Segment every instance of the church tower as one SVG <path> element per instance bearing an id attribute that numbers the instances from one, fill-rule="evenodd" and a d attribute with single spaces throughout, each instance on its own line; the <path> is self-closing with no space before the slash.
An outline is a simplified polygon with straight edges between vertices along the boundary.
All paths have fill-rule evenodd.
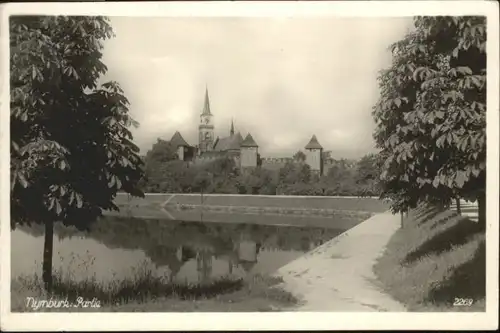
<path id="1" fill-rule="evenodd" d="M 204 104 L 202 112 L 200 116 L 199 131 L 199 149 L 200 153 L 213 150 L 214 141 L 214 133 L 213 116 L 210 109 L 210 105 L 208 92 L 208 88 L 206 88 Z"/>

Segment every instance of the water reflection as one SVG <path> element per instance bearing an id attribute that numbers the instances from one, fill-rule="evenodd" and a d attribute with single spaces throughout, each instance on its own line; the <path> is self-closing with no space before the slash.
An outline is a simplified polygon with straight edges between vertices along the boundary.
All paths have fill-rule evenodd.
<path id="1" fill-rule="evenodd" d="M 145 265 L 159 276 L 171 282 L 205 284 L 222 277 L 247 277 L 257 273 L 270 273 L 306 252 L 339 234 L 345 230 L 310 227 L 295 227 L 246 224 L 206 223 L 111 217 L 106 217 L 96 223 L 88 233 L 80 232 L 73 228 L 56 225 L 54 244 L 54 269 L 60 269 L 69 274 L 76 280 L 92 277 L 98 280 L 105 281 L 130 276 L 139 265 Z M 17 228 L 12 233 L 12 275 L 40 273 L 41 269 L 43 242 L 43 229 L 39 226 Z"/>

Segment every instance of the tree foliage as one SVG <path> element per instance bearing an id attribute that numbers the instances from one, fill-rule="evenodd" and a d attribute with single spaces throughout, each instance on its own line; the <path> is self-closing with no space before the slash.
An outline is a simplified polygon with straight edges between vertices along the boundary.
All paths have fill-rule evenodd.
<path id="1" fill-rule="evenodd" d="M 326 173 L 321 179 L 321 184 L 325 191 L 325 195 L 352 195 L 354 192 L 357 195 L 362 195 L 363 191 L 359 188 L 356 188 L 356 168 L 351 166 L 346 159 L 339 159 L 341 160 L 336 160 Z"/>
<path id="2" fill-rule="evenodd" d="M 243 194 L 257 194 L 272 195 L 276 194 L 276 189 L 277 185 L 276 180 L 273 172 L 260 167 L 256 167 L 240 175 L 237 179 L 237 185 L 238 193 Z"/>
<path id="3" fill-rule="evenodd" d="M 378 154 L 367 154 L 360 159 L 356 165 L 355 180 L 356 183 L 361 189 L 362 194 L 372 196 L 379 192 L 381 186 L 380 181 L 381 169 L 383 161 Z"/>
<path id="4" fill-rule="evenodd" d="M 178 159 L 176 151 L 172 146 L 169 141 L 162 140 L 157 138 L 157 141 L 147 153 L 146 152 L 145 161 L 146 165 L 150 165 L 152 163 L 162 163 Z"/>
<path id="5" fill-rule="evenodd" d="M 244 194 L 253 194 L 272 195 L 276 194 L 297 195 L 320 195 L 373 196 L 379 195 L 378 179 L 380 172 L 380 159 L 374 154 L 367 155 L 358 161 L 352 161 L 344 159 L 329 161 L 334 164 L 328 168 L 327 175 L 321 176 L 312 172 L 309 166 L 299 159 L 291 160 L 278 170 L 271 170 L 261 166 L 241 171 L 235 159 L 230 156 L 221 157 L 211 161 L 203 161 L 187 162 L 174 159 L 174 152 L 168 148 L 168 142 L 159 140 L 146 155 L 146 172 L 147 178 L 143 183 L 143 188 L 146 192 L 193 193 L 201 190 L 197 183 L 197 175 L 205 171 L 211 175 L 210 181 L 202 191 L 205 193 Z"/>
<path id="6" fill-rule="evenodd" d="M 395 199 L 393 210 L 398 211 L 414 206 L 420 200 L 446 204 L 457 196 L 480 201 L 485 197 L 486 117 L 486 24 L 484 17 L 436 17 L 415 17 L 413 31 L 391 46 L 393 57 L 392 65 L 379 76 L 381 95 L 373 113 L 377 126 L 374 136 L 384 161 L 382 175 L 384 190 L 383 197 Z"/>
<path id="7" fill-rule="evenodd" d="M 175 150 L 168 141 L 158 139 L 156 143 L 153 144 L 151 149 L 146 154 L 144 158 L 144 169 L 145 175 L 144 184 L 151 184 L 151 186 L 146 186 L 148 191 L 157 192 L 177 192 L 181 190 L 181 181 L 185 176 L 184 163 L 177 159 L 177 154 Z"/>
<path id="8" fill-rule="evenodd" d="M 101 214 L 102 209 L 118 209 L 113 203 L 114 195 L 120 190 L 136 195 L 143 195 L 136 186 L 141 176 L 141 160 L 137 154 L 139 150 L 133 142 L 129 127 L 138 124 L 128 115 L 128 102 L 117 82 L 108 82 L 97 88 L 97 79 L 108 70 L 101 60 L 102 41 L 112 37 L 112 30 L 107 19 L 103 17 L 77 17 L 65 16 L 33 17 L 10 17 L 11 129 L 11 195 L 12 223 L 39 222 L 58 220 L 81 227 Z"/>
<path id="9" fill-rule="evenodd" d="M 330 151 L 323 151 L 321 155 L 322 160 L 324 161 L 328 161 L 332 160 L 332 152 Z"/>
<path id="10" fill-rule="evenodd" d="M 198 172 L 194 178 L 194 186 L 195 191 L 200 192 L 202 196 L 203 194 L 206 190 L 213 182 L 213 174 L 207 171 L 203 170 L 204 171 Z M 203 202 L 203 195 L 202 197 L 201 196 Z"/>
<path id="11" fill-rule="evenodd" d="M 301 183 L 308 183 L 311 178 L 311 169 L 309 165 L 300 163 L 301 164 L 291 162 L 287 162 L 279 171 L 279 180 L 280 184 L 292 184 L 300 182 Z"/>
<path id="12" fill-rule="evenodd" d="M 107 17 L 51 16 L 10 17 L 11 141 L 11 228 L 18 224 L 40 223 L 45 225 L 45 234 L 43 264 L 43 278 L 46 288 L 50 293 L 52 286 L 53 228 L 55 220 L 84 230 L 102 214 L 102 210 L 119 210 L 113 201 L 118 191 L 123 191 L 136 196 L 144 196 L 138 187 L 143 174 L 141 159 L 129 128 L 138 124 L 128 114 L 129 103 L 119 85 L 113 81 L 97 86 L 98 79 L 108 70 L 101 61 L 103 41 L 114 36 Z"/>
<path id="13" fill-rule="evenodd" d="M 301 162 L 305 162 L 306 160 L 306 156 L 303 152 L 299 150 L 299 151 L 294 154 L 293 159 L 294 161 Z"/>

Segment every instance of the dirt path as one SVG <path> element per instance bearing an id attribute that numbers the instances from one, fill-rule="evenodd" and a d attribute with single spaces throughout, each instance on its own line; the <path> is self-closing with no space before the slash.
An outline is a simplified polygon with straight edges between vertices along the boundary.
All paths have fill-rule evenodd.
<path id="1" fill-rule="evenodd" d="M 398 312 L 405 311 L 405 307 L 381 291 L 377 284 L 372 268 L 376 260 L 382 253 L 390 237 L 399 227 L 399 216 L 388 213 L 382 213 L 374 216 L 294 261 L 282 267 L 275 275 L 283 277 L 284 283 L 280 286 L 302 300 L 302 304 L 294 309 L 298 311 L 383 311 Z"/>

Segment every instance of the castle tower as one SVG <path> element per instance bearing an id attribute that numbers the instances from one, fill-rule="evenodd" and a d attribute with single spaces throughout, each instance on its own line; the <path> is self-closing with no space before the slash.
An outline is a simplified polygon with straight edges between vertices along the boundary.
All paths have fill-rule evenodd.
<path id="1" fill-rule="evenodd" d="M 178 157 L 179 160 L 185 160 L 186 158 L 186 154 L 190 146 L 178 131 L 176 131 L 170 140 L 170 143 L 176 150 Z"/>
<path id="2" fill-rule="evenodd" d="M 214 143 L 214 131 L 213 116 L 210 109 L 210 105 L 208 92 L 208 88 L 206 88 L 205 96 L 204 105 L 202 112 L 200 116 L 199 133 L 199 149 L 200 153 L 212 150 Z"/>
<path id="3" fill-rule="evenodd" d="M 241 143 L 240 148 L 241 146 L 241 168 L 252 167 L 257 167 L 258 145 L 254 140 L 250 133 L 246 137 Z"/>
<path id="4" fill-rule="evenodd" d="M 323 148 L 318 141 L 315 135 L 313 135 L 310 141 L 305 147 L 306 153 L 305 152 L 306 158 L 306 162 L 310 167 L 312 172 L 318 172 L 321 176 L 323 171 L 322 158 L 322 154 Z"/>

